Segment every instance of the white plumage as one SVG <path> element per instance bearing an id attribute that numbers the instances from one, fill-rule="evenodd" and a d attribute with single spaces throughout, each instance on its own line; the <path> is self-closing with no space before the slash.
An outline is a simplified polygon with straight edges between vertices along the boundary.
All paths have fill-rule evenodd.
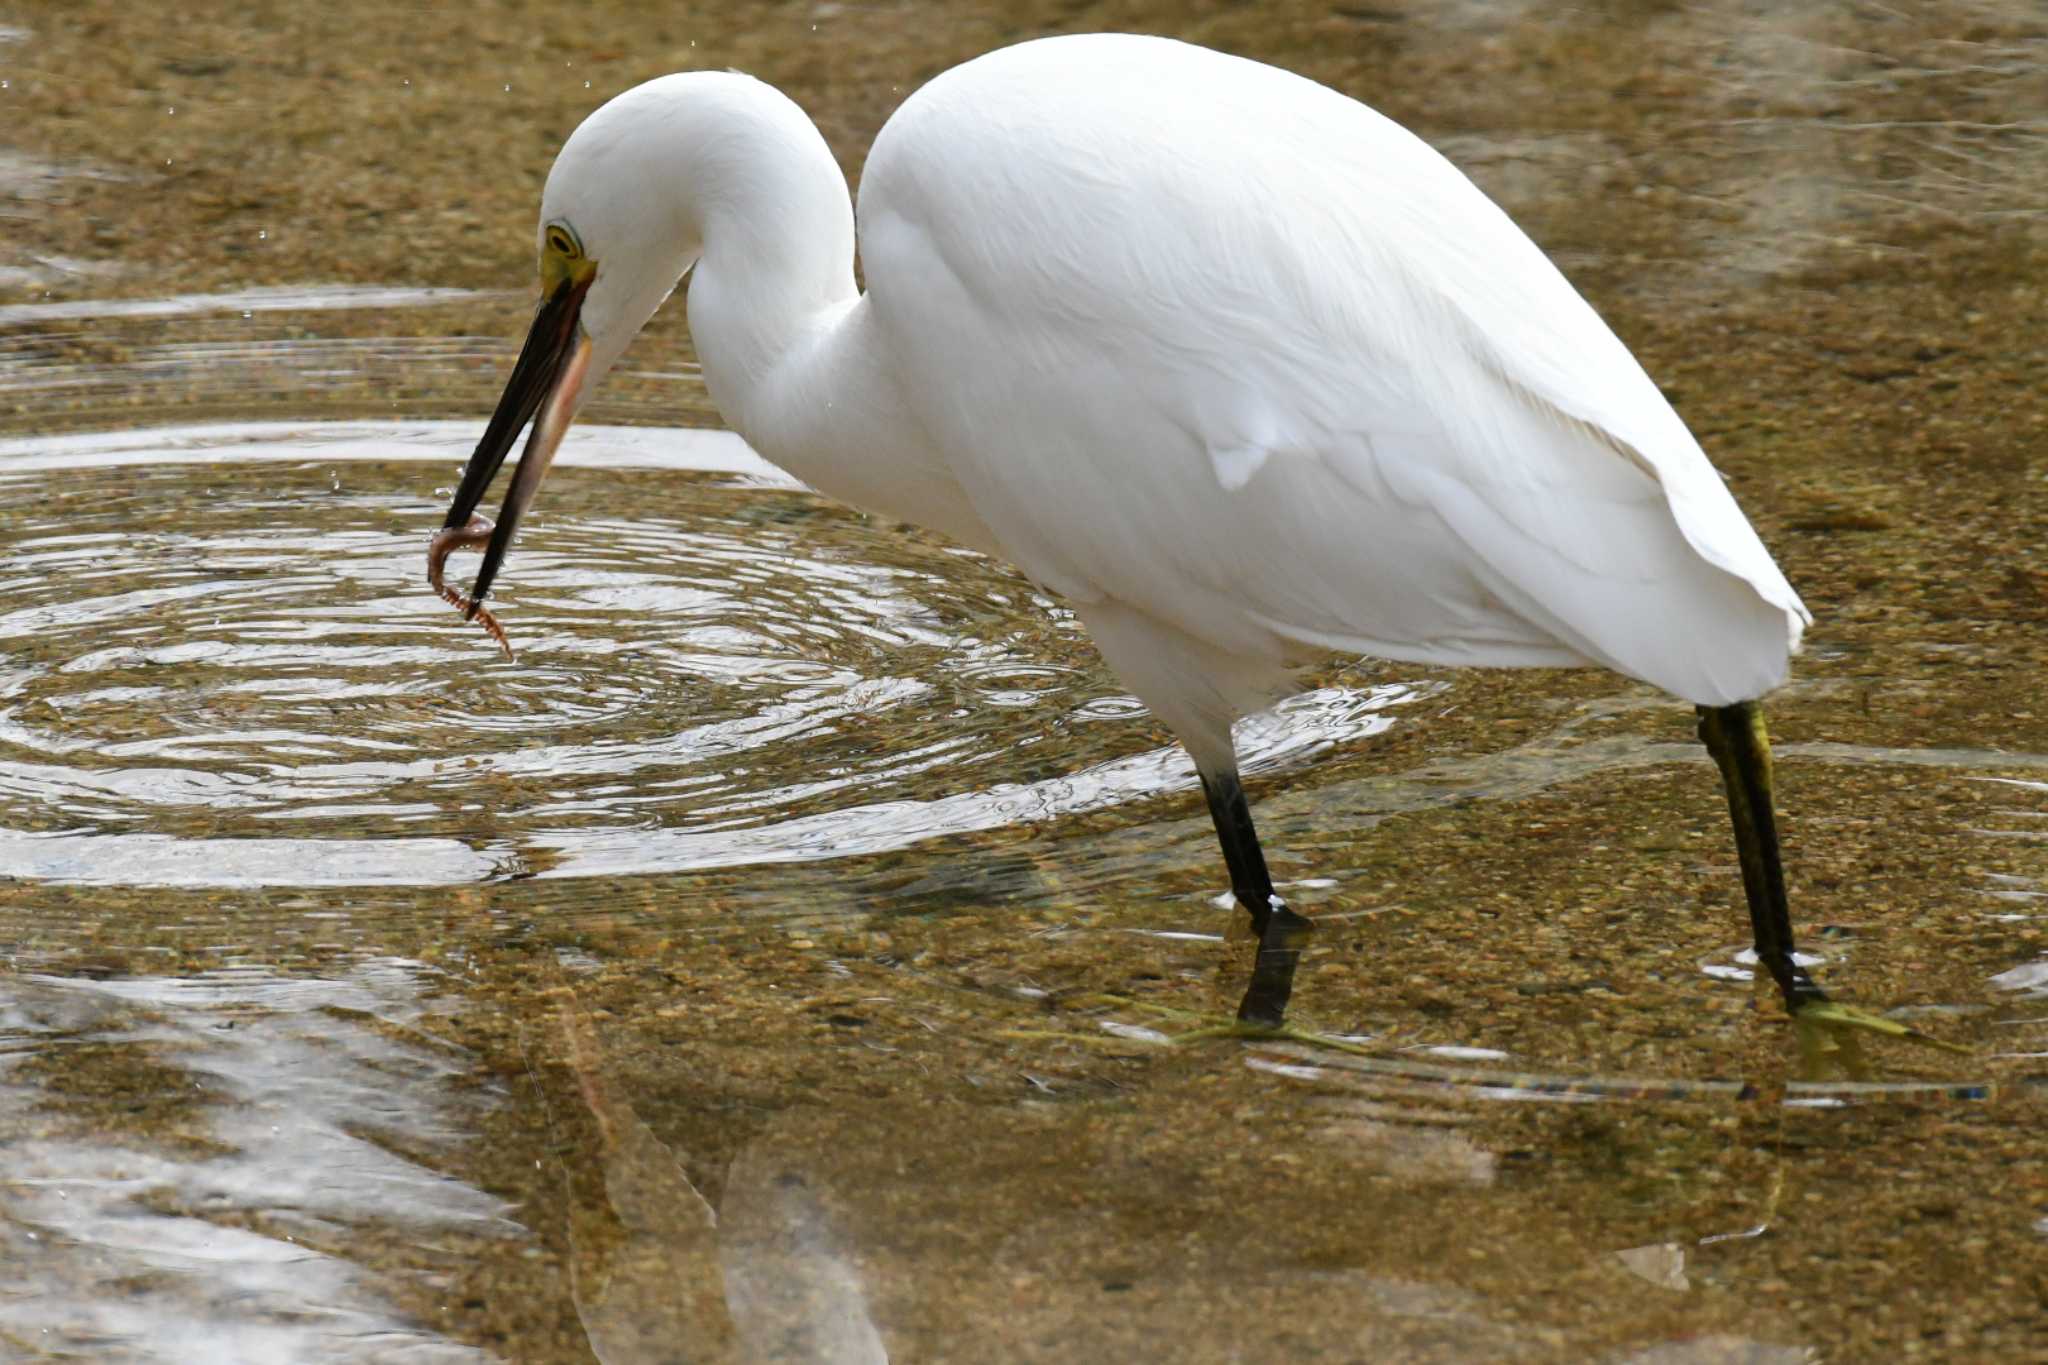
<path id="1" fill-rule="evenodd" d="M 684 73 L 618 97 L 576 131 L 549 180 L 542 221 L 570 221 L 600 269 L 582 314 L 602 371 L 694 260 L 689 320 L 715 401 L 756 449 L 824 492 L 1002 555 L 1076 606 L 1117 673 L 1205 759 L 1226 751 L 1229 720 L 1285 691 L 1288 665 L 1335 650 L 1432 665 L 1602 665 L 1709 706 L 1759 696 L 1782 681 L 1807 614 L 1683 424 L 1623 345 L 1526 236 L 1443 156 L 1361 103 L 1281 70 L 1167 40 L 1101 34 L 1026 42 L 951 69 L 909 98 L 876 138 L 862 181 L 858 228 L 868 293 L 854 291 L 852 223 L 836 165 L 807 117 L 774 89 L 737 74 Z"/>
<path id="2" fill-rule="evenodd" d="M 467 544 L 488 530 L 466 519 L 526 415 L 542 414 L 475 590 L 484 593 L 568 417 L 687 270 L 690 325 L 714 402 L 759 452 L 823 492 L 1007 558 L 1075 606 L 1113 669 L 1186 742 L 1204 776 L 1239 896 L 1263 926 L 1273 897 L 1236 781 L 1229 724 L 1286 691 L 1294 666 L 1337 649 L 1427 665 L 1605 665 L 1710 709 L 1747 702 L 1782 682 L 1808 615 L 1686 428 L 1625 347 L 1508 217 L 1426 143 L 1354 100 L 1287 72 L 1168 40 L 1099 34 L 1026 42 L 953 68 L 909 98 L 878 135 L 864 172 L 857 223 L 868 292 L 854 286 L 855 217 L 837 163 L 803 111 L 769 86 L 732 73 L 679 73 L 627 91 L 576 129 L 549 176 L 542 209 L 543 304 L 527 351 L 449 515 L 447 538 Z M 1747 710 L 1714 723 L 1755 737 L 1746 757 L 1769 817 L 1762 725 Z M 1788 946 L 1758 928 L 1790 1003 L 1797 992 Z"/>

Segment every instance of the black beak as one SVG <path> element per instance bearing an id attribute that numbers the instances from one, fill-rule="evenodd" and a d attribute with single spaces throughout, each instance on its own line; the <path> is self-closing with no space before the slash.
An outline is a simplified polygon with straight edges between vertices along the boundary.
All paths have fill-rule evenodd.
<path id="1" fill-rule="evenodd" d="M 511 545 L 518 520 L 535 495 L 573 411 L 589 353 L 589 342 L 579 331 L 580 308 L 590 283 L 566 281 L 542 301 L 499 403 L 467 465 L 444 522 L 444 529 L 466 526 L 520 431 L 540 413 L 506 497 L 470 595 L 469 616 L 474 616 Z"/>

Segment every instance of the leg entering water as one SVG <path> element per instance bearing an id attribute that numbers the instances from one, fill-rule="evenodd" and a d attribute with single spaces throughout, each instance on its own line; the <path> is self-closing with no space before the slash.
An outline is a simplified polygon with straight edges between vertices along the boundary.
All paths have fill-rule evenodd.
<path id="1" fill-rule="evenodd" d="M 1237 1015 L 1243 1023 L 1276 1028 L 1282 1024 L 1300 954 L 1313 924 L 1290 908 L 1274 891 L 1239 779 L 1233 768 L 1214 774 L 1202 773 L 1202 782 L 1231 879 L 1233 894 L 1250 915 L 1261 940 L 1251 980 Z"/>
<path id="2" fill-rule="evenodd" d="M 1858 1040 L 1861 1033 L 1870 1032 L 1958 1052 L 1967 1051 L 1888 1019 L 1831 1001 L 1796 960 L 1773 808 L 1771 752 L 1761 710 L 1755 701 L 1720 707 L 1698 707 L 1700 738 L 1712 754 L 1722 774 L 1742 868 L 1757 957 L 1776 982 L 1793 1017 L 1809 1078 L 1834 1069 L 1860 1080 L 1867 1070 Z"/>
<path id="3" fill-rule="evenodd" d="M 1760 707 L 1753 700 L 1719 708 L 1699 707 L 1699 734 L 1721 771 L 1737 845 L 1759 961 L 1778 984 L 1789 1011 L 1796 1013 L 1803 1004 L 1827 999 L 1796 960 L 1773 805 L 1771 752 Z"/>

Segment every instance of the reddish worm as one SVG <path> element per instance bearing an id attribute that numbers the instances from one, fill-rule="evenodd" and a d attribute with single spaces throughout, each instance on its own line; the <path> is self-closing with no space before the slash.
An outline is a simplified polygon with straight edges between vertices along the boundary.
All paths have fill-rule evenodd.
<path id="1" fill-rule="evenodd" d="M 473 514 L 466 526 L 444 528 L 433 537 L 428 548 L 428 582 L 443 599 L 476 620 L 500 646 L 508 659 L 514 658 L 513 651 L 503 627 L 489 610 L 453 586 L 443 583 L 446 560 L 453 551 L 464 548 L 480 549 L 488 543 L 494 528 L 492 522 L 480 514 Z"/>

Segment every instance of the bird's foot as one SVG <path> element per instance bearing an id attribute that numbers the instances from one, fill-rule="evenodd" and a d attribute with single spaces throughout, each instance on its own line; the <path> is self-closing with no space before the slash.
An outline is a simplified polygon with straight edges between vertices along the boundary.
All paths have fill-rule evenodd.
<path id="1" fill-rule="evenodd" d="M 1857 1081 L 1870 1079 L 1870 1067 L 1862 1049 L 1863 1034 L 1872 1034 L 1965 1055 L 1971 1050 L 1938 1038 L 1896 1021 L 1824 998 L 1811 1000 L 1793 1009 L 1792 1017 L 1801 1055 L 1802 1077 L 1810 1081 L 1842 1077 Z"/>

